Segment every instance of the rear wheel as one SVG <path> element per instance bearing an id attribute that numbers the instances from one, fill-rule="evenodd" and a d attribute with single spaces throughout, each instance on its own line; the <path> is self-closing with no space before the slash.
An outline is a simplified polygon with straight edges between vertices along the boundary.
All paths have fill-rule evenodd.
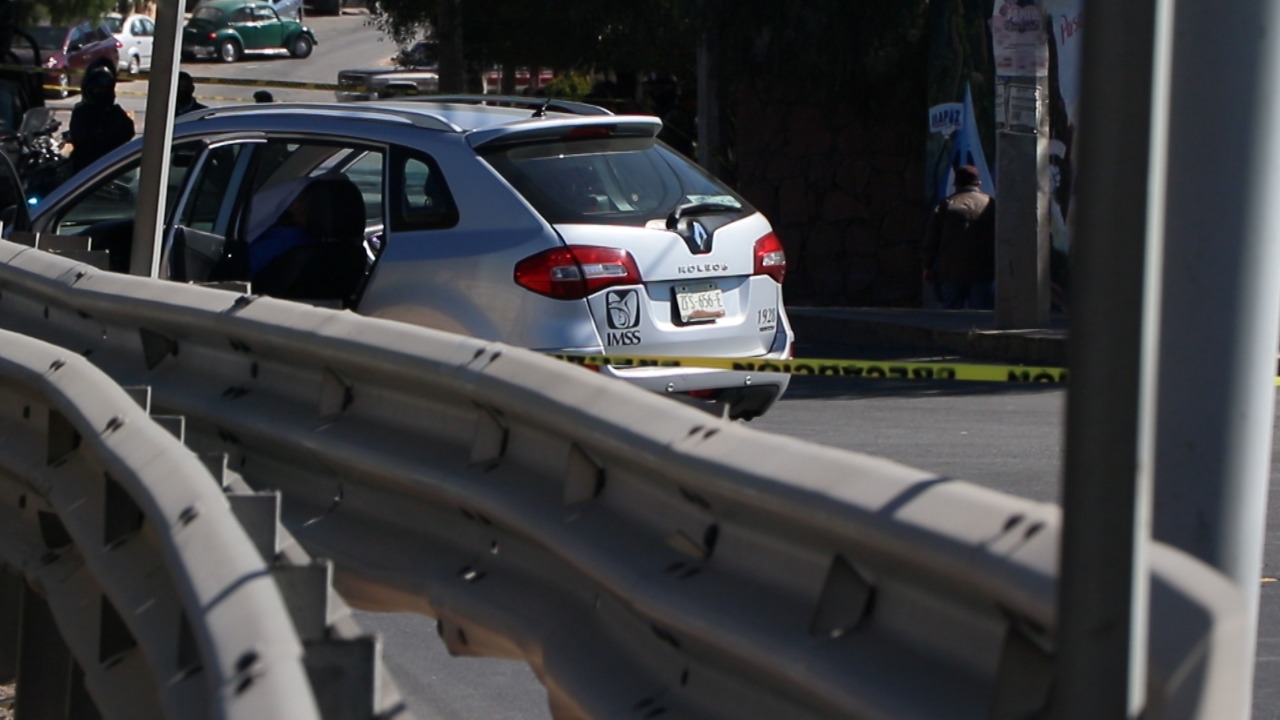
<path id="1" fill-rule="evenodd" d="M 60 99 L 66 99 L 72 94 L 72 88 L 69 73 L 64 71 L 57 75 L 55 86 L 50 92 L 51 95 Z"/>
<path id="2" fill-rule="evenodd" d="M 289 48 L 290 54 L 295 58 L 307 58 L 311 53 L 313 48 L 313 44 L 309 37 L 303 34 L 299 34 L 292 42 Z"/>
<path id="3" fill-rule="evenodd" d="M 137 76 L 141 72 L 139 55 L 131 55 L 128 64 L 127 71 L 130 76 Z"/>
<path id="4" fill-rule="evenodd" d="M 233 63 L 239 61 L 242 55 L 242 49 L 239 43 L 233 39 L 227 39 L 222 42 L 219 47 L 219 57 L 223 63 Z"/>

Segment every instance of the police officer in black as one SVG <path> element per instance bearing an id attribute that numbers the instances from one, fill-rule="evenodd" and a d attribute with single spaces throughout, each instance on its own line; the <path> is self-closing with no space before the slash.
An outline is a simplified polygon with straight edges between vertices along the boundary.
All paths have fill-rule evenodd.
<path id="1" fill-rule="evenodd" d="M 132 139 L 135 133 L 134 120 L 117 104 L 115 91 L 116 81 L 114 71 L 101 66 L 88 71 L 81 84 L 82 99 L 73 107 L 68 134 L 72 147 L 71 160 L 74 170 L 79 171 L 107 153 Z"/>

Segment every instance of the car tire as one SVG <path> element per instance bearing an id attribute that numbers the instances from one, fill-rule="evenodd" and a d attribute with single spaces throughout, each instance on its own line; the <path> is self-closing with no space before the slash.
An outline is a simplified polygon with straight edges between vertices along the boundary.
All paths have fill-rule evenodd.
<path id="1" fill-rule="evenodd" d="M 313 48 L 313 44 L 310 38 L 300 33 L 292 42 L 289 48 L 290 55 L 295 58 L 301 59 L 306 58 L 311 54 Z"/>
<path id="2" fill-rule="evenodd" d="M 139 75 L 141 71 L 140 63 L 140 59 L 138 55 L 131 55 L 127 67 L 127 72 L 131 77 L 135 77 Z"/>
<path id="3" fill-rule="evenodd" d="M 228 39 L 221 42 L 219 46 L 218 53 L 219 59 L 225 63 L 231 63 L 238 62 L 242 56 L 242 49 L 239 43 L 233 39 Z"/>
<path id="4" fill-rule="evenodd" d="M 52 97 L 60 99 L 67 99 L 73 92 L 69 72 L 63 71 L 57 77 L 57 81 L 53 89 L 46 92 L 46 94 Z"/>

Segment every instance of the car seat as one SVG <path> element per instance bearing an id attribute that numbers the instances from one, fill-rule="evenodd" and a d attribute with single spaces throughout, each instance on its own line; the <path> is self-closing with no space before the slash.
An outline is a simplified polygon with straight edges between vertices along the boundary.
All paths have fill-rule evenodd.
<path id="1" fill-rule="evenodd" d="M 363 195 L 353 181 L 338 172 L 316 177 L 303 191 L 307 213 L 304 228 L 315 241 L 286 251 L 268 264 L 252 283 L 253 290 L 260 294 L 283 298 L 315 300 L 339 300 L 345 308 L 354 304 L 356 292 L 367 269 L 367 255 L 364 247 L 365 207 Z"/>

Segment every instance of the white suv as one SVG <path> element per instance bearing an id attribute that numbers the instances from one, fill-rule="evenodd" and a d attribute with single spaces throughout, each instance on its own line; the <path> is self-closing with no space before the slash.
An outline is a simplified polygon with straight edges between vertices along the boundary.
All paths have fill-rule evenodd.
<path id="1" fill-rule="evenodd" d="M 282 297 L 336 302 L 365 315 L 389 318 L 557 354 L 789 359 L 794 338 L 783 305 L 784 252 L 768 221 L 732 190 L 656 139 L 661 122 L 652 116 L 578 115 L 531 107 L 496 107 L 462 97 L 439 103 L 426 98 L 415 101 L 350 104 L 266 104 L 215 108 L 181 118 L 175 125 L 161 276 L 183 282 L 251 280 L 254 292 Z M 109 251 L 111 269 L 127 272 L 142 146 L 139 138 L 90 166 L 31 208 L 31 230 L 92 237 L 92 247 Z M 735 418 L 751 418 L 767 410 L 787 387 L 786 375 L 653 365 L 603 367 L 600 371 L 660 391 L 707 403 Z M 284 213 L 286 189 L 307 182 L 326 186 L 310 203 L 308 228 L 320 241 L 290 250 L 250 278 L 247 258 L 260 231 Z"/>

